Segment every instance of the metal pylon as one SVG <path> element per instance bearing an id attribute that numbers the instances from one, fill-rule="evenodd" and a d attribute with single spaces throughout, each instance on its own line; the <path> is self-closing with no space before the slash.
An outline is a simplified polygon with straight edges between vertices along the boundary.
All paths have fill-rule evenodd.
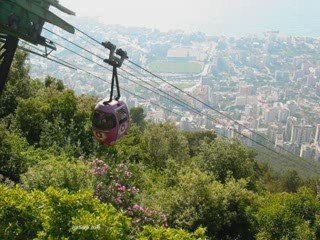
<path id="1" fill-rule="evenodd" d="M 4 89 L 12 62 L 18 45 L 19 39 L 15 37 L 9 35 L 5 36 L 1 35 L 3 40 L 4 44 L 0 49 L 0 97 Z"/>

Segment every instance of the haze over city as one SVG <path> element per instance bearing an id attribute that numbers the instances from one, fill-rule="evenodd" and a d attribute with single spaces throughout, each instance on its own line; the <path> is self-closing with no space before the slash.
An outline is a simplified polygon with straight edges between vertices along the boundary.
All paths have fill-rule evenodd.
<path id="1" fill-rule="evenodd" d="M 129 1 L 127 0 L 115 2 L 92 0 L 89 6 L 86 1 L 66 0 L 62 3 L 75 11 L 79 17 L 88 16 L 97 19 L 106 24 L 119 24 L 129 26 L 149 27 L 156 28 L 163 30 L 169 30 L 178 28 L 189 31 L 199 31 L 204 32 L 209 35 L 240 35 L 257 33 L 259 34 L 268 30 L 278 30 L 288 35 L 311 36 L 315 37 L 320 35 L 320 18 L 318 11 L 320 4 L 317 0 L 283 0 L 279 1 L 273 0 L 259 0 L 255 1 L 251 0 L 201 0 L 197 1 L 187 0 L 177 0 L 149 1 L 145 0 Z"/>

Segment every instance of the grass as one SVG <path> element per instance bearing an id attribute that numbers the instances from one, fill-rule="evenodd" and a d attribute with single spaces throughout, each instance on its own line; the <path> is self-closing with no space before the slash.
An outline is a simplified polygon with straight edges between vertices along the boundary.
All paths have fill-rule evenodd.
<path id="1" fill-rule="evenodd" d="M 197 74 L 201 72 L 202 70 L 202 64 L 193 62 L 185 62 L 165 61 L 154 61 L 149 64 L 148 67 L 150 71 L 160 73 L 168 73 L 187 74 Z"/>

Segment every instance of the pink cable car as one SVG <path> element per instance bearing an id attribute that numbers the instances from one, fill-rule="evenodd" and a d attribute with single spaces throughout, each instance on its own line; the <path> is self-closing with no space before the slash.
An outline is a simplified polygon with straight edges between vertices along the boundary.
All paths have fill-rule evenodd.
<path id="1" fill-rule="evenodd" d="M 129 125 L 129 112 L 126 104 L 122 101 L 118 101 L 114 100 L 109 103 L 103 100 L 96 105 L 93 118 L 93 129 L 95 138 L 103 145 L 111 146 L 116 143 L 119 139 L 125 135 L 128 129 Z"/>
<path id="2" fill-rule="evenodd" d="M 119 100 L 120 96 L 120 89 L 119 85 L 117 72 L 117 68 L 121 67 L 124 60 L 128 58 L 127 53 L 120 49 L 116 50 L 116 54 L 122 58 L 115 57 L 114 54 L 116 46 L 108 42 L 107 43 L 103 43 L 103 45 L 110 50 L 110 54 L 109 59 L 103 60 L 107 63 L 113 66 L 113 70 L 110 96 L 109 100 L 105 99 L 101 101 L 96 105 L 93 116 L 92 123 L 94 135 L 99 142 L 104 145 L 111 146 L 115 144 L 119 139 L 125 135 L 128 130 L 129 124 L 129 112 L 127 106 L 124 102 Z M 116 83 L 117 91 L 118 95 L 113 100 L 113 93 L 114 83 Z"/>

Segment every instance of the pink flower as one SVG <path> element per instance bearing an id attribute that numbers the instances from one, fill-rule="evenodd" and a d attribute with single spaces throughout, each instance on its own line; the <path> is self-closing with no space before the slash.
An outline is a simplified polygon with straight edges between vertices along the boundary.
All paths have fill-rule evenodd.
<path id="1" fill-rule="evenodd" d="M 142 211 L 144 210 L 143 207 L 139 206 L 141 205 L 135 204 L 132 208 L 133 210 Z"/>
<path id="2" fill-rule="evenodd" d="M 135 188 L 137 187 L 132 187 L 129 189 L 129 193 L 130 192 L 133 194 L 137 194 L 139 190 L 140 189 Z"/>
<path id="3" fill-rule="evenodd" d="M 101 160 L 100 160 L 97 159 L 93 161 L 93 168 L 91 172 L 95 175 L 103 175 L 107 172 L 108 168 L 108 165 Z"/>
<path id="4" fill-rule="evenodd" d="M 121 197 L 117 197 L 115 200 L 115 202 L 118 206 L 119 205 L 123 202 L 122 201 Z"/>
<path id="5" fill-rule="evenodd" d="M 118 191 L 124 192 L 126 189 L 126 187 L 124 185 L 116 184 L 116 187 Z"/>

